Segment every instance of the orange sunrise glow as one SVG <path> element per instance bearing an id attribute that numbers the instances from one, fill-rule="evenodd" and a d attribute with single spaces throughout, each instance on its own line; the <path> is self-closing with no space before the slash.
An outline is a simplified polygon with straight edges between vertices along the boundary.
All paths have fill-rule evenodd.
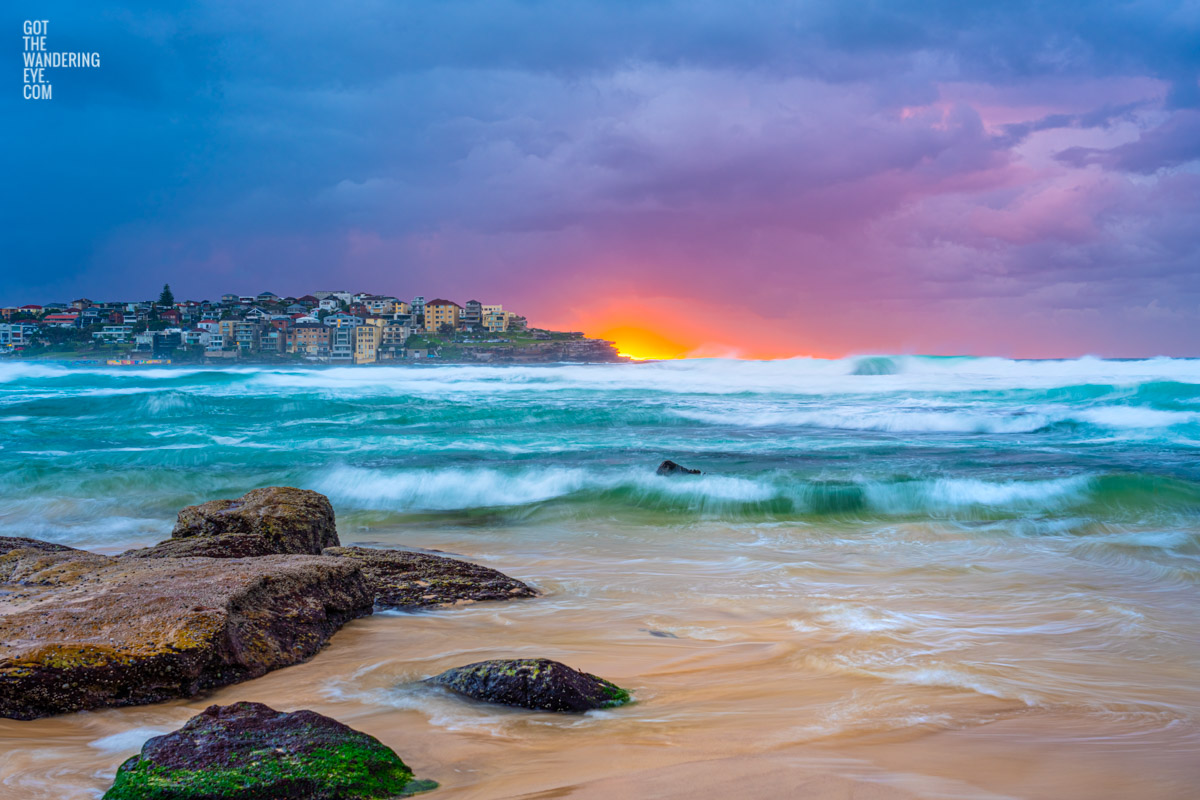
<path id="1" fill-rule="evenodd" d="M 659 360 L 689 358 L 732 357 L 764 360 L 815 355 L 811 346 L 806 345 L 803 331 L 780 320 L 769 319 L 746 313 L 731 315 L 729 309 L 695 300 L 644 297 L 639 300 L 605 304 L 572 310 L 569 318 L 545 320 L 546 326 L 585 331 L 586 335 L 614 341 L 620 354 L 638 360 Z"/>
<path id="2" fill-rule="evenodd" d="M 615 341 L 620 354 L 637 360 L 654 359 L 674 359 L 686 357 L 691 348 L 674 341 L 659 333 L 646 329 L 627 326 L 620 326 L 603 330 L 600 334 L 600 338 Z"/>

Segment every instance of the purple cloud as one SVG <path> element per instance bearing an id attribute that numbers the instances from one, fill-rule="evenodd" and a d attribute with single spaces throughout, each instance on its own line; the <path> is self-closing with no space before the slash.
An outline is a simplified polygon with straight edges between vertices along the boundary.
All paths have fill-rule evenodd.
<path id="1" fill-rule="evenodd" d="M 0 303 L 154 294 L 166 279 L 184 296 L 270 289 L 287 295 L 333 285 L 409 294 L 486 295 L 523 308 L 537 321 L 574 326 L 601 299 L 668 297 L 775 326 L 800 349 L 984 351 L 1018 355 L 1195 353 L 1200 325 L 1200 228 L 1197 21 L 1178 3 L 1073 8 L 1029 4 L 895 3 L 867 10 L 843 4 L 528 3 L 459 1 L 448 5 L 346 3 L 333 10 L 203 2 L 176 10 L 99 10 L 92 4 L 60 2 L 52 9 L 65 44 L 88 41 L 107 54 L 105 71 L 67 77 L 54 106 L 5 108 L 16 143 L 0 153 L 9 181 L 0 249 L 11 268 L 0 271 Z"/>
<path id="2" fill-rule="evenodd" d="M 1200 160 L 1200 111 L 1182 110 L 1173 114 L 1163 123 L 1142 133 L 1137 140 L 1108 149 L 1073 147 L 1064 150 L 1056 156 L 1063 163 L 1078 167 L 1095 164 L 1107 169 L 1146 174 Z"/>

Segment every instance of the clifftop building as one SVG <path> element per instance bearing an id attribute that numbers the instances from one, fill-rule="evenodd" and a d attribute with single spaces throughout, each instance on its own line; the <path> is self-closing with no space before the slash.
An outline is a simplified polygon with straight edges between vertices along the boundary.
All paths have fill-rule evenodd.
<path id="1" fill-rule="evenodd" d="M 482 304 L 476 300 L 468 300 L 460 317 L 460 324 L 465 328 L 473 328 L 482 325 L 483 308 Z"/>
<path id="2" fill-rule="evenodd" d="M 456 329 L 459 324 L 462 307 L 452 301 L 441 299 L 437 299 L 425 304 L 425 324 L 424 328 L 426 332 L 435 333 L 441 330 L 441 325 L 449 325 L 451 329 Z"/>

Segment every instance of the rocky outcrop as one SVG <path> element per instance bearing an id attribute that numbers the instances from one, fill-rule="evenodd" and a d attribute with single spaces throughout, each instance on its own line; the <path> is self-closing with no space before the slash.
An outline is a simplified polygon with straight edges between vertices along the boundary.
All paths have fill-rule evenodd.
<path id="1" fill-rule="evenodd" d="M 179 539 L 169 539 L 151 547 L 128 551 L 122 554 L 121 558 L 177 558 L 194 556 L 213 558 L 241 558 L 280 554 L 280 549 L 276 542 L 257 534 L 225 534 L 211 537 L 195 537 Z"/>
<path id="2" fill-rule="evenodd" d="M 629 358 L 620 355 L 615 343 L 607 340 L 586 338 L 577 333 L 557 334 L 552 340 L 548 334 L 543 341 L 526 342 L 519 345 L 490 344 L 477 346 L 468 344 L 455 347 L 452 354 L 449 349 L 438 351 L 439 358 L 446 362 L 535 363 L 585 362 L 590 363 L 614 363 L 629 362 Z"/>
<path id="3" fill-rule="evenodd" d="M 309 710 L 283 714 L 260 703 L 242 702 L 227 706 L 212 705 L 173 733 L 148 739 L 140 753 L 123 763 L 103 800 L 278 800 L 285 798 L 309 800 L 371 800 L 400 797 L 437 787 L 433 781 L 414 780 L 412 770 L 389 748 L 371 736 Z"/>
<path id="4" fill-rule="evenodd" d="M 13 550 L 25 548 L 49 552 L 64 552 L 69 551 L 80 552 L 68 546 L 21 537 L 0 537 L 0 555 Z"/>
<path id="5" fill-rule="evenodd" d="M 414 552 L 353 547 L 337 547 L 324 550 L 325 555 L 344 559 L 360 565 L 375 593 L 376 609 L 409 609 L 467 601 L 506 600 L 537 595 L 537 591 L 522 582 L 490 568 L 450 558 Z"/>
<path id="6" fill-rule="evenodd" d="M 372 612 L 373 594 L 358 563 L 349 559 L 273 555 L 238 560 L 205 558 L 152 559 L 112 558 L 83 551 L 24 546 L 0 552 L 0 716 L 27 719 L 92 708 L 141 704 L 194 695 L 208 689 L 257 677 L 268 671 L 305 660 L 315 654 L 344 622 Z"/>
<path id="7" fill-rule="evenodd" d="M 686 468 L 670 460 L 665 460 L 657 467 L 656 474 L 660 476 L 695 475 L 703 474 L 700 470 Z"/>
<path id="8" fill-rule="evenodd" d="M 287 487 L 269 487 L 254 490 L 235 500 L 216 500 L 182 509 L 172 533 L 172 539 L 234 535 L 257 535 L 267 541 L 273 552 L 283 554 L 320 554 L 323 548 L 339 546 L 333 509 L 326 497 L 316 492 Z"/>
<path id="9" fill-rule="evenodd" d="M 559 662 L 546 659 L 517 659 L 484 661 L 452 669 L 430 679 L 434 683 L 477 700 L 504 705 L 558 712 L 581 712 L 625 704 L 630 701 L 629 692 L 597 676 L 575 670 Z"/>

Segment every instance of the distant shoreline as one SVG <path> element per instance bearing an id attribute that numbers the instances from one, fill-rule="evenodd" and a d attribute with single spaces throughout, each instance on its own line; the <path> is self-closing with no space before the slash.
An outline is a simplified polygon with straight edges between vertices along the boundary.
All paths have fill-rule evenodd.
<path id="1" fill-rule="evenodd" d="M 116 365 L 97 361 L 49 358 L 22 358 L 3 356 L 0 363 L 49 364 L 67 367 L 83 367 L 116 371 L 139 370 L 203 369 L 215 371 L 233 371 L 249 368 L 266 368 L 320 370 L 335 368 L 361 368 L 366 369 L 396 367 L 423 369 L 430 368 L 472 366 L 503 367 L 547 366 L 604 366 L 655 363 L 661 363 L 663 359 L 625 359 L 609 361 L 451 361 L 436 359 L 422 360 L 410 359 L 362 364 L 346 363 L 313 363 L 295 362 L 243 361 L 236 363 L 187 362 L 164 364 L 142 364 Z"/>

